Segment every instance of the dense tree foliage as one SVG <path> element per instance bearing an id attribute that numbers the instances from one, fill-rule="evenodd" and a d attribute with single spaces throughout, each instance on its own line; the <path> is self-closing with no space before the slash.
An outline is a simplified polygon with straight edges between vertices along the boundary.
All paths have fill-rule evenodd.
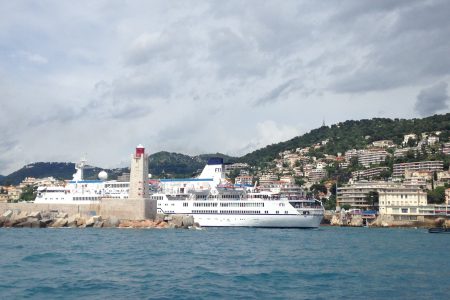
<path id="1" fill-rule="evenodd" d="M 38 188 L 31 186 L 26 186 L 23 190 L 20 196 L 20 200 L 27 201 L 31 201 L 35 199 L 37 194 L 36 189 Z"/>
<path id="2" fill-rule="evenodd" d="M 198 174 L 203 168 L 210 157 L 219 157 L 223 158 L 225 163 L 229 163 L 234 162 L 235 158 L 219 153 L 213 154 L 205 154 L 193 157 L 177 153 L 172 153 L 164 151 L 150 155 L 149 160 L 149 172 L 156 177 L 168 176 L 169 177 L 191 177 Z"/>
<path id="3" fill-rule="evenodd" d="M 402 144 L 404 134 L 414 133 L 419 136 L 424 132 L 442 131 L 441 140 L 447 140 L 450 129 L 450 113 L 443 115 L 437 115 L 421 119 L 398 119 L 376 118 L 369 120 L 352 121 L 352 120 L 343 122 L 329 126 L 324 126 L 313 130 L 303 135 L 284 142 L 270 145 L 241 157 L 239 161 L 246 162 L 252 165 L 262 165 L 278 157 L 278 153 L 288 150 L 307 147 L 328 139 L 328 143 L 319 150 L 314 151 L 323 153 L 332 154 L 343 153 L 347 150 L 355 148 L 360 149 L 377 140 L 383 140 L 388 139 L 392 140 L 397 144 Z"/>
<path id="4" fill-rule="evenodd" d="M 449 187 L 447 185 L 445 186 L 440 186 L 435 188 L 435 189 L 428 191 L 427 196 L 428 203 L 439 204 L 444 203 L 445 199 L 445 189 Z"/>

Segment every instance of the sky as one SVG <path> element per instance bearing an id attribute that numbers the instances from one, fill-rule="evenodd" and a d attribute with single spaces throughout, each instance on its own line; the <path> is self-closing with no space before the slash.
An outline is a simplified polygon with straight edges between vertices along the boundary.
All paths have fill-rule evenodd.
<path id="1" fill-rule="evenodd" d="M 0 174 L 6 175 L 29 163 L 41 161 L 74 162 L 85 156 L 90 164 L 106 168 L 128 166 L 130 155 L 137 144 L 143 144 L 149 153 L 167 151 L 193 155 L 217 152 L 239 156 L 273 143 L 287 140 L 325 124 L 376 117 L 399 118 L 416 118 L 449 112 L 450 54 L 450 1 L 407 0 L 279 1 L 137 1 L 114 0 L 64 1 L 0 1 Z"/>

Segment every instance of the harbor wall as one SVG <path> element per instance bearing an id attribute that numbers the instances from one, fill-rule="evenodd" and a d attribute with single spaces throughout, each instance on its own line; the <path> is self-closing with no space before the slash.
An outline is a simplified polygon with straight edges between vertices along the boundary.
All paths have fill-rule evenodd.
<path id="1" fill-rule="evenodd" d="M 103 199 L 97 204 L 57 204 L 35 203 L 0 203 L 0 213 L 2 214 L 8 210 L 26 212 L 63 212 L 72 215 L 79 214 L 80 216 L 87 217 L 97 215 L 107 218 L 114 217 L 123 220 L 137 220 L 154 219 L 156 215 L 156 200 L 146 199 Z"/>
<path id="2" fill-rule="evenodd" d="M 103 198 L 100 204 L 99 211 L 99 215 L 107 217 L 115 217 L 119 219 L 136 220 L 155 219 L 156 215 L 157 205 L 157 200 L 147 199 L 131 199 L 129 198 L 125 200 L 121 199 L 115 199 Z"/>

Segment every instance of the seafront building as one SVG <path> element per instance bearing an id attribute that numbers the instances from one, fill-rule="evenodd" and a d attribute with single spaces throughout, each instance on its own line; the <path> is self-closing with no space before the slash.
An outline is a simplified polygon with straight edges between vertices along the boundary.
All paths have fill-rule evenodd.
<path id="1" fill-rule="evenodd" d="M 446 202 L 442 204 L 428 204 L 427 199 L 427 192 L 422 185 L 417 185 L 411 182 L 407 184 L 405 183 L 401 184 L 393 182 L 356 182 L 344 187 L 337 188 L 337 207 L 341 207 L 346 204 L 350 205 L 353 208 L 360 208 L 364 209 L 371 208 L 371 203 L 367 203 L 367 195 L 371 192 L 378 192 L 378 205 L 379 214 L 389 216 L 395 221 L 422 221 L 427 217 L 446 216 L 450 216 L 450 191 L 446 190 L 447 195 Z"/>
<path id="2" fill-rule="evenodd" d="M 394 188 L 398 186 L 397 183 L 381 181 L 358 181 L 342 187 L 337 187 L 337 193 L 336 206 L 341 207 L 344 205 L 349 205 L 353 208 L 368 208 L 372 205 L 367 202 L 367 196 L 371 191 L 379 192 L 387 188 Z"/>

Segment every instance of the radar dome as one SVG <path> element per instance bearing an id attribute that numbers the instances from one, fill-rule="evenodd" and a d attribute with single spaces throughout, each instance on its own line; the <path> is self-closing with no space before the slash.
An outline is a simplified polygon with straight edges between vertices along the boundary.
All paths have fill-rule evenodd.
<path id="1" fill-rule="evenodd" d="M 148 178 L 151 179 L 152 178 L 152 174 L 148 174 Z"/>
<path id="2" fill-rule="evenodd" d="M 103 181 L 107 180 L 108 176 L 107 172 L 103 171 L 101 171 L 100 173 L 99 171 L 98 178 Z"/>

